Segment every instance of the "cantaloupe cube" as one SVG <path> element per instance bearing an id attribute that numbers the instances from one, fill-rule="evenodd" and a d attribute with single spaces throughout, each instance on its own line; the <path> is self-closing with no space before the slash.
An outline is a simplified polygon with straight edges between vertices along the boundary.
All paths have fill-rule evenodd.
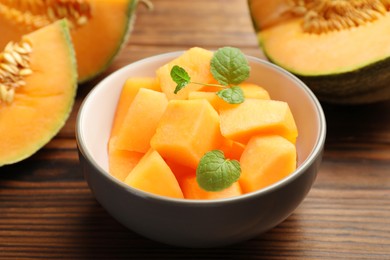
<path id="1" fill-rule="evenodd" d="M 224 138 L 220 147 L 219 146 L 219 150 L 223 151 L 225 158 L 237 160 L 240 160 L 240 158 L 245 148 L 245 145 L 241 143 L 228 139 Z"/>
<path id="2" fill-rule="evenodd" d="M 116 137 L 111 137 L 109 144 L 108 154 L 109 166 L 109 173 L 123 182 L 130 172 L 140 160 L 144 154 L 143 153 L 133 152 L 118 149 L 115 145 Z"/>
<path id="3" fill-rule="evenodd" d="M 192 91 L 188 93 L 188 98 L 189 100 L 198 99 L 204 99 L 208 101 L 213 107 L 217 112 L 219 110 L 220 102 L 225 102 L 214 92 L 200 91 Z"/>
<path id="4" fill-rule="evenodd" d="M 125 183 L 132 187 L 151 193 L 158 195 L 170 197 L 175 198 L 184 198 L 180 187 L 173 173 L 162 157 L 161 157 L 157 151 L 149 150 L 129 174 L 125 180 Z"/>
<path id="5" fill-rule="evenodd" d="M 286 138 L 293 143 L 295 143 L 298 133 L 294 119 L 290 109 L 287 103 L 282 101 L 255 99 L 245 99 L 245 101 L 238 105 L 233 105 L 221 106 L 220 110 L 221 130 L 222 135 L 229 139 L 231 139 L 241 143 L 247 143 L 252 136 L 257 135 L 280 135 Z"/>
<path id="6" fill-rule="evenodd" d="M 149 89 L 141 88 L 138 92 L 129 108 L 121 128 L 118 133 L 117 144 L 118 149 L 146 153 L 150 147 L 150 140 L 154 134 L 159 121 L 165 110 L 168 104 L 168 101 L 164 93 L 159 92 Z"/>
<path id="7" fill-rule="evenodd" d="M 270 96 L 267 90 L 266 90 L 262 87 L 256 84 L 244 82 L 239 85 L 243 91 L 245 99 L 246 98 L 265 99 L 269 100 L 270 98 Z"/>
<path id="8" fill-rule="evenodd" d="M 170 73 L 173 66 L 177 65 L 185 69 L 190 76 L 192 82 L 198 82 L 203 84 L 216 82 L 212 75 L 210 71 L 210 62 L 213 55 L 213 52 L 198 47 L 194 47 L 186 51 L 182 55 L 161 67 L 156 71 L 156 75 L 159 80 L 162 91 L 166 94 L 169 100 L 174 99 L 187 99 L 188 93 L 192 91 L 201 89 L 204 86 L 202 85 L 190 83 L 176 94 L 174 92 L 177 84 L 172 80 Z"/>
<path id="9" fill-rule="evenodd" d="M 242 191 L 240 186 L 238 182 L 233 183 L 231 186 L 221 191 L 213 192 L 207 191 L 201 188 L 198 184 L 196 179 L 196 175 L 188 175 L 182 177 L 179 181 L 185 199 L 198 199 L 202 200 L 219 199 L 232 197 L 241 195 Z"/>
<path id="10" fill-rule="evenodd" d="M 218 114 L 206 100 L 171 100 L 157 127 L 156 132 L 151 141 L 151 147 L 159 152 L 164 158 L 189 167 L 196 168 L 201 157 L 208 151 L 215 149 L 220 145 L 222 138 L 219 129 L 219 118 Z"/>
<path id="11" fill-rule="evenodd" d="M 178 180 L 182 178 L 184 176 L 191 175 L 195 175 L 196 173 L 196 169 L 186 166 L 170 160 L 165 160 L 167 164 L 170 168 Z M 180 185 L 180 182 L 179 183 Z"/>
<path id="12" fill-rule="evenodd" d="M 117 106 L 113 123 L 112 131 L 111 132 L 111 136 L 117 135 L 120 128 L 127 113 L 127 111 L 135 96 L 140 88 L 145 88 L 150 89 L 162 92 L 157 78 L 146 77 L 144 78 L 132 78 L 127 79 L 122 89 Z"/>
<path id="13" fill-rule="evenodd" d="M 289 141 L 281 136 L 274 135 L 272 136 L 256 136 L 250 139 L 240 159 L 241 169 L 242 170 L 239 182 L 244 193 L 252 192 L 270 185 L 284 178 L 293 172 L 296 168 L 297 163 L 296 146 Z"/>

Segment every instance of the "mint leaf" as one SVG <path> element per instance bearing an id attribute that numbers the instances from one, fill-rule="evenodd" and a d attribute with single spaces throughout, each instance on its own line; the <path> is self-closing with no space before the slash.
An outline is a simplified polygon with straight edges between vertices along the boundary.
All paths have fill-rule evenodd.
<path id="1" fill-rule="evenodd" d="M 183 88 L 190 83 L 190 79 L 191 79 L 187 72 L 186 73 L 185 69 L 179 66 L 175 65 L 176 66 L 173 66 L 171 70 L 170 75 L 172 79 L 177 85 L 174 91 L 175 94 Z"/>
<path id="2" fill-rule="evenodd" d="M 196 175 L 197 181 L 200 187 L 207 191 L 219 191 L 229 187 L 235 182 L 239 179 L 241 172 L 241 168 L 239 162 L 235 160 L 231 160 L 225 159 L 223 151 L 218 150 L 213 150 L 206 153 L 201 159 L 199 163 L 196 171 Z"/>
<path id="3" fill-rule="evenodd" d="M 224 47 L 217 50 L 214 54 L 211 60 L 211 72 L 215 79 L 221 84 L 226 86 L 233 85 L 238 85 L 249 77 L 250 71 L 250 67 L 248 62 L 244 54 L 238 48 L 230 47 Z"/>
<path id="4" fill-rule="evenodd" d="M 224 89 L 217 92 L 216 94 L 222 99 L 228 103 L 233 104 L 239 104 L 243 102 L 245 100 L 243 91 L 242 91 L 241 87 L 237 86 L 232 86 L 234 87 Z"/>

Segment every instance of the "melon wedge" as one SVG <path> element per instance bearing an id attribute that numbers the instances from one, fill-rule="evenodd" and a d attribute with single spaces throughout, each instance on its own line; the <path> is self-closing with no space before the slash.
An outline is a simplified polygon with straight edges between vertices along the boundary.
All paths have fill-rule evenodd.
<path id="1" fill-rule="evenodd" d="M 170 73 L 172 68 L 176 65 L 184 68 L 191 77 L 191 82 L 199 82 L 204 84 L 217 83 L 210 71 L 210 62 L 213 55 L 213 52 L 198 47 L 194 47 L 184 52 L 182 55 L 168 63 L 160 67 L 156 72 L 157 77 L 160 83 L 162 91 L 166 94 L 169 100 L 176 99 L 187 99 L 189 92 L 199 90 L 205 87 L 199 84 L 190 83 L 184 88 L 176 94 L 174 92 L 177 84 L 172 80 Z"/>
<path id="2" fill-rule="evenodd" d="M 132 187 L 151 193 L 158 195 L 165 196 L 173 198 L 184 198 L 182 192 L 174 174 L 159 153 L 151 149 L 142 157 L 140 161 L 133 169 L 125 179 L 125 183 Z"/>
<path id="3" fill-rule="evenodd" d="M 47 25 L 56 20 L 61 18 L 65 18 L 69 19 L 71 26 L 71 34 L 75 49 L 78 65 L 79 82 L 84 82 L 93 78 L 105 70 L 112 62 L 126 41 L 130 31 L 137 3 L 137 0 L 82 0 L 78 1 L 66 0 L 61 1 L 25 1 L 0 1 L 0 26 L 1 30 L 0 39 L 0 48 L 3 48 L 8 41 L 16 41 L 23 35 L 37 29 Z M 65 13 L 59 9 L 67 10 Z M 77 12 L 77 18 L 73 14 Z"/>
<path id="4" fill-rule="evenodd" d="M 281 180 L 291 174 L 295 170 L 297 165 L 296 161 L 297 157 L 297 153 L 294 144 L 282 137 L 277 135 L 272 135 L 270 136 L 255 136 L 251 138 L 242 155 L 240 161 L 242 172 L 239 181 L 241 187 L 245 193 L 252 192 L 268 186 Z"/>
<path id="5" fill-rule="evenodd" d="M 246 99 L 244 102 L 238 105 L 228 105 L 223 107 L 220 111 L 221 131 L 222 135 L 229 139 L 246 144 L 252 136 L 259 135 L 280 135 L 286 138 L 290 141 L 295 144 L 298 133 L 297 127 L 288 103 L 281 101 L 257 99 Z"/>
<path id="6" fill-rule="evenodd" d="M 31 45 L 32 51 L 30 54 L 30 66 L 32 73 L 24 78 L 26 84 L 16 89 L 14 99 L 11 103 L 3 102 L 0 103 L 0 134 L 1 138 L 0 147 L 0 166 L 15 163 L 24 159 L 32 155 L 53 138 L 64 125 L 72 109 L 75 97 L 77 85 L 77 74 L 75 56 L 70 37 L 68 23 L 63 19 L 23 37 L 23 41 L 28 41 Z"/>

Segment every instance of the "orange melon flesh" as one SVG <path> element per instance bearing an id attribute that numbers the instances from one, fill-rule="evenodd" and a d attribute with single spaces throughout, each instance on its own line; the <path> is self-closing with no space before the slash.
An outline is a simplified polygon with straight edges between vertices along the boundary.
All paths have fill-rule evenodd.
<path id="1" fill-rule="evenodd" d="M 251 13 L 255 23 L 258 28 L 257 29 L 263 30 L 267 28 L 294 16 L 291 12 L 291 0 L 274 0 L 270 1 L 268 0 L 264 1 L 254 0 L 249 0 L 248 2 Z"/>
<path id="2" fill-rule="evenodd" d="M 197 91 L 192 91 L 188 93 L 188 98 L 189 100 L 202 99 L 207 100 L 213 107 L 217 112 L 222 101 L 223 102 L 224 102 L 221 98 L 217 96 L 215 92 Z"/>
<path id="3" fill-rule="evenodd" d="M 240 86 L 243 91 L 245 99 L 246 98 L 265 99 L 269 100 L 270 98 L 271 100 L 269 93 L 265 89 L 260 86 L 256 84 L 250 83 L 241 83 Z"/>
<path id="4" fill-rule="evenodd" d="M 225 158 L 237 160 L 240 160 L 240 158 L 245 148 L 245 145 L 241 143 L 228 139 L 224 138 L 220 147 L 219 146 L 219 150 L 223 151 Z"/>
<path id="5" fill-rule="evenodd" d="M 91 7 L 91 17 L 85 25 L 71 29 L 71 34 L 76 54 L 78 65 L 78 70 L 79 82 L 83 82 L 88 80 L 105 70 L 112 61 L 126 41 L 131 27 L 131 22 L 134 18 L 134 12 L 138 1 L 132 0 L 88 0 Z M 15 41 L 19 39 L 21 35 L 29 33 L 31 28 L 11 22 L 0 15 L 0 26 L 1 30 L 0 41 L 0 49 L 2 49 L 8 41 Z"/>
<path id="6" fill-rule="evenodd" d="M 185 176 L 191 175 L 195 175 L 196 173 L 196 169 L 190 167 L 174 162 L 170 160 L 165 160 L 167 164 L 170 168 L 178 181 L 184 177 Z M 179 184 L 180 186 L 180 181 Z"/>
<path id="7" fill-rule="evenodd" d="M 196 175 L 188 175 L 183 177 L 183 178 L 179 180 L 185 199 L 197 199 L 201 200 L 220 199 L 232 197 L 241 195 L 242 191 L 240 186 L 238 182 L 233 183 L 231 186 L 221 191 L 213 192 L 207 191 L 201 188 L 198 184 L 196 179 Z"/>
<path id="8" fill-rule="evenodd" d="M 125 183 L 132 187 L 151 193 L 158 195 L 170 197 L 175 198 L 184 198 L 182 192 L 174 174 L 164 160 L 159 154 L 159 153 L 151 149 L 140 161 L 134 168 L 130 173 L 125 180 Z"/>
<path id="9" fill-rule="evenodd" d="M 118 135 L 116 144 L 118 149 L 146 153 L 150 148 L 150 140 L 154 134 L 161 117 L 163 114 L 168 104 L 168 101 L 164 93 L 159 92 L 149 89 L 141 88 L 138 92 L 129 108 Z"/>
<path id="10" fill-rule="evenodd" d="M 106 69 L 124 45 L 131 29 L 134 16 L 134 12 L 138 1 L 134 0 L 90 0 L 92 12 L 92 17 L 86 25 L 72 31 L 72 38 L 74 43 L 78 65 L 79 81 L 83 82 L 92 78 Z"/>
<path id="11" fill-rule="evenodd" d="M 30 64 L 33 74 L 25 78 L 26 85 L 16 90 L 15 98 L 12 104 L 8 105 L 3 102 L 0 105 L 0 134 L 1 138 L 0 147 L 0 165 L 15 163 L 28 157 L 37 151 L 55 136 L 65 123 L 72 109 L 76 93 L 77 81 L 77 74 L 73 48 L 70 39 L 68 25 L 65 21 L 61 20 L 25 36 L 32 45 L 33 51 L 30 57 Z"/>
<path id="12" fill-rule="evenodd" d="M 112 127 L 111 136 L 115 136 L 117 135 L 129 108 L 140 88 L 145 88 L 161 92 L 161 89 L 156 78 L 136 78 L 130 77 L 132 78 L 127 79 L 122 89 L 117 106 Z"/>
<path id="13" fill-rule="evenodd" d="M 239 105 L 229 106 L 225 106 L 220 110 L 221 130 L 222 135 L 229 139 L 246 144 L 252 136 L 261 134 L 264 135 L 280 135 L 286 138 L 293 143 L 295 144 L 298 133 L 294 119 L 290 109 L 286 102 L 272 100 L 250 99 L 245 99 L 245 101 Z"/>
<path id="14" fill-rule="evenodd" d="M 286 177 L 296 169 L 296 151 L 295 147 L 292 143 L 280 136 L 254 136 L 248 143 L 240 159 L 241 169 L 242 170 L 239 182 L 244 193 L 252 192 L 268 186 Z"/>
<path id="15" fill-rule="evenodd" d="M 115 177 L 119 180 L 124 181 L 130 172 L 137 164 L 143 156 L 145 154 L 141 153 L 123 150 L 118 149 L 115 144 L 116 140 L 116 136 L 110 139 L 108 152 L 109 168 L 109 173 Z"/>
<path id="16" fill-rule="evenodd" d="M 204 86 L 202 85 L 190 83 L 176 94 L 174 92 L 177 84 L 171 79 L 170 73 L 173 66 L 177 65 L 184 68 L 190 76 L 192 82 L 198 82 L 203 84 L 216 82 L 212 75 L 210 71 L 210 62 L 213 55 L 213 52 L 201 48 L 195 47 L 186 51 L 182 55 L 168 63 L 159 68 L 156 72 L 157 77 L 160 83 L 162 91 L 166 94 L 169 100 L 176 99 L 187 99 L 189 92 L 201 89 Z"/>
<path id="17" fill-rule="evenodd" d="M 196 168 L 200 159 L 205 153 L 218 147 L 222 139 L 219 129 L 219 118 L 218 114 L 206 100 L 171 100 L 157 127 L 156 132 L 151 141 L 151 147 L 159 152 L 164 158 L 189 167 Z"/>
<path id="18" fill-rule="evenodd" d="M 331 31 L 324 34 L 312 34 L 303 32 L 302 27 L 302 19 L 292 19 L 261 31 L 259 35 L 259 39 L 268 57 L 279 65 L 297 74 L 311 76 L 320 75 L 337 74 L 345 72 L 353 71 L 390 56 L 390 34 L 383 33 L 390 31 L 390 14 L 388 13 L 373 23 L 367 23 L 361 26 L 347 30 L 335 31 Z M 318 58 L 318 53 L 327 53 Z M 294 50 L 294 54 L 290 51 Z"/>

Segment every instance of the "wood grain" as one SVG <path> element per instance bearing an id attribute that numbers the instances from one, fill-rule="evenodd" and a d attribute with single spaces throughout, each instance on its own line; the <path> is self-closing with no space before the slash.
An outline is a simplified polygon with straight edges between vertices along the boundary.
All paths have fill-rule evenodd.
<path id="1" fill-rule="evenodd" d="M 213 49 L 228 45 L 240 47 L 248 54 L 264 58 L 257 44 L 245 0 L 199 0 L 193 1 L 171 0 L 154 0 L 155 9 L 151 11 L 140 5 L 138 9 L 134 30 L 128 43 L 119 56 L 103 75 L 79 88 L 74 110 L 61 132 L 46 146 L 30 158 L 17 164 L 0 168 L 0 259 L 34 259 L 38 258 L 53 259 L 390 259 L 390 102 L 352 107 L 323 104 L 328 126 L 327 139 L 323 161 L 315 184 L 302 204 L 288 219 L 272 230 L 247 242 L 223 248 L 207 249 L 191 249 L 170 247 L 144 238 L 120 225 L 96 202 L 83 177 L 79 165 L 74 130 L 78 110 L 82 101 L 95 84 L 110 73 L 127 64 L 145 57 L 169 51 L 183 50 L 193 46 L 198 46 Z"/>

